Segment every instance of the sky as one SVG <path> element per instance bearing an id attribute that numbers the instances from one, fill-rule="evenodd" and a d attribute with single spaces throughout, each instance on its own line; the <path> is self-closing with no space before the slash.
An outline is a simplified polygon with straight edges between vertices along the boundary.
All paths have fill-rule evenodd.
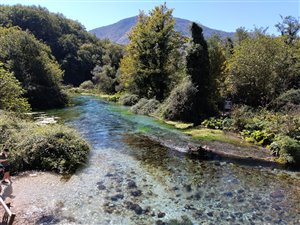
<path id="1" fill-rule="evenodd" d="M 0 4 L 5 4 L 12 5 L 16 4 L 29 5 L 39 5 L 47 8 L 50 12 L 61 13 L 68 18 L 79 21 L 88 30 L 115 23 L 122 19 L 134 16 L 139 14 L 139 10 L 143 10 L 147 13 L 156 6 L 166 2 L 168 8 L 174 9 L 173 16 L 194 21 L 209 27 L 215 29 L 231 32 L 235 31 L 238 27 L 245 27 L 248 31 L 262 27 L 264 28 L 269 27 L 267 31 L 270 34 L 279 35 L 274 25 L 281 21 L 280 15 L 285 16 L 289 15 L 300 18 L 300 0 L 166 0 L 162 1 L 158 0 L 19 0 L 0 0 Z"/>

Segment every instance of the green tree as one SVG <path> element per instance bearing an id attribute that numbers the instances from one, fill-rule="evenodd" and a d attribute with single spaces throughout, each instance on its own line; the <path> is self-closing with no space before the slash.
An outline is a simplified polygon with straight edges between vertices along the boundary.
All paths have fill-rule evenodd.
<path id="1" fill-rule="evenodd" d="M 21 82 L 22 86 L 26 91 L 25 95 L 33 108 L 39 108 L 39 109 L 64 106 L 66 102 L 66 96 L 62 91 L 60 87 L 60 82 L 62 78 L 63 72 L 54 58 L 51 54 L 50 48 L 37 40 L 33 35 L 28 32 L 21 31 L 19 28 L 12 27 L 12 28 L 0 28 L 0 59 L 9 70 L 13 72 L 16 78 Z"/>
<path id="2" fill-rule="evenodd" d="M 212 94 L 211 92 L 212 96 L 214 94 L 213 98 L 217 101 L 221 101 L 221 95 L 223 95 L 225 86 L 224 85 L 225 76 L 226 62 L 226 49 L 224 46 L 220 37 L 215 35 L 208 39 L 208 49 L 210 65 L 210 76 L 212 80 L 211 84 Z"/>
<path id="3" fill-rule="evenodd" d="M 116 92 L 115 87 L 116 89 L 117 82 L 116 75 L 117 71 L 115 71 L 115 68 L 109 65 L 106 65 L 102 67 L 97 66 L 95 67 L 92 73 L 94 74 L 93 80 L 100 91 L 105 93 L 112 94 Z"/>
<path id="4" fill-rule="evenodd" d="M 228 78 L 231 85 L 231 91 L 236 102 L 245 104 L 256 107 L 257 106 L 266 106 L 273 99 L 285 91 L 293 88 L 298 90 L 300 77 L 299 68 L 299 50 L 292 46 L 286 45 L 283 38 L 276 38 L 260 35 L 252 38 L 249 38 L 241 43 L 241 45 L 235 47 L 234 54 L 229 64 L 229 71 L 230 75 Z"/>
<path id="5" fill-rule="evenodd" d="M 145 15 L 143 12 L 139 14 L 137 25 L 132 30 L 129 36 L 130 42 L 126 48 L 126 52 L 124 57 L 121 61 L 121 82 L 123 87 L 129 91 L 142 97 L 151 98 L 155 98 L 161 101 L 169 94 L 170 90 L 169 84 L 172 83 L 175 68 L 174 64 L 177 64 L 176 56 L 180 42 L 179 34 L 174 31 L 175 20 L 172 16 L 172 10 L 167 9 L 166 4 L 156 7 L 151 11 L 149 16 Z"/>
<path id="6" fill-rule="evenodd" d="M 236 29 L 235 36 L 235 42 L 239 45 L 245 40 L 249 38 L 250 37 L 249 33 L 246 29 L 245 27 L 240 27 Z"/>
<path id="7" fill-rule="evenodd" d="M 102 66 L 102 58 L 103 46 L 102 41 L 98 40 L 95 36 L 86 31 L 86 29 L 78 22 L 66 18 L 61 14 L 57 14 L 51 13 L 45 8 L 33 6 L 28 6 L 16 5 L 14 6 L 0 6 L 0 25 L 4 27 L 16 26 L 20 27 L 24 31 L 28 30 L 39 40 L 41 40 L 50 47 L 53 54 L 56 59 L 65 73 L 63 79 L 64 83 L 77 86 L 84 81 L 92 78 L 91 72 L 96 65 Z"/>
<path id="8" fill-rule="evenodd" d="M 275 27 L 282 33 L 280 34 L 286 38 L 286 42 L 287 44 L 291 44 L 298 38 L 297 35 L 300 29 L 300 24 L 299 20 L 294 17 L 290 16 L 286 16 L 286 17 L 281 16 L 282 22 L 275 25 Z"/>
<path id="9" fill-rule="evenodd" d="M 0 109 L 17 112 L 25 112 L 30 110 L 30 106 L 26 98 L 22 97 L 25 92 L 22 88 L 20 83 L 14 76 L 14 75 L 6 70 L 1 62 L 0 63 Z"/>
<path id="10" fill-rule="evenodd" d="M 216 87 L 215 83 L 215 79 L 210 73 L 210 64 L 207 43 L 203 37 L 202 28 L 195 23 L 192 23 L 191 27 L 192 39 L 191 45 L 189 46 L 186 58 L 186 69 L 187 73 L 191 78 L 192 83 L 196 86 L 198 90 L 196 100 L 194 104 L 194 109 L 198 114 L 198 118 L 191 118 L 194 123 L 198 123 L 203 119 L 216 113 L 215 100 L 213 100 L 215 96 L 215 91 Z"/>

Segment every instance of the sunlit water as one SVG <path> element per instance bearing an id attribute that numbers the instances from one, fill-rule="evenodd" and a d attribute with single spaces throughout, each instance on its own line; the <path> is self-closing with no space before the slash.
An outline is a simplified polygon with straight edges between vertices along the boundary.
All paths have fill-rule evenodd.
<path id="1" fill-rule="evenodd" d="M 79 105 L 58 112 L 60 116 L 71 115 L 65 122 L 77 129 L 90 143 L 92 147 L 88 165 L 66 181 L 50 203 L 56 207 L 51 218 L 41 218 L 40 223 L 47 224 L 145 224 L 300 224 L 300 180 L 299 173 L 263 167 L 240 165 L 228 162 L 194 159 L 179 150 L 189 142 L 188 138 L 149 117 L 129 115 L 120 107 L 111 105 L 92 97 L 78 97 Z M 146 136 L 155 137 L 165 143 L 165 147 L 151 139 Z"/>

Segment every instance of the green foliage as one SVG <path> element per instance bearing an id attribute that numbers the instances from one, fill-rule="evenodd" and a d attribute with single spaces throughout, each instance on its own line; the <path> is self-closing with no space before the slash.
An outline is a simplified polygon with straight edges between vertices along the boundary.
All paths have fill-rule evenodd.
<path id="1" fill-rule="evenodd" d="M 121 96 L 121 95 L 120 93 L 116 93 L 111 95 L 107 94 L 100 94 L 100 97 L 108 101 L 113 102 L 118 102 Z"/>
<path id="2" fill-rule="evenodd" d="M 77 168 L 85 163 L 90 147 L 73 129 L 60 125 L 45 125 L 41 126 L 37 124 L 6 115 L 0 115 L 0 142 L 9 146 L 10 150 L 10 160 L 13 171 L 20 171 L 33 169 L 53 171 L 61 173 L 71 173 L 75 172 Z"/>
<path id="3" fill-rule="evenodd" d="M 116 74 L 117 72 L 114 67 L 111 67 L 110 65 L 106 65 L 102 67 L 96 66 L 93 71 L 93 80 L 100 91 L 108 94 L 112 94 L 116 92 L 116 87 L 117 83 L 116 78 Z"/>
<path id="4" fill-rule="evenodd" d="M 192 38 L 192 42 L 187 51 L 186 62 L 186 70 L 187 74 L 191 77 L 192 82 L 198 90 L 194 99 L 192 107 L 192 111 L 198 114 L 198 117 L 190 117 L 190 122 L 198 123 L 205 118 L 212 116 L 216 113 L 216 85 L 215 80 L 210 73 L 210 66 L 208 49 L 207 44 L 203 36 L 202 29 L 196 23 L 192 23 L 191 28 Z"/>
<path id="5" fill-rule="evenodd" d="M 178 50 L 180 43 L 179 34 L 173 30 L 175 21 L 172 15 L 172 10 L 167 9 L 166 5 L 161 5 L 153 9 L 148 16 L 143 13 L 139 15 L 137 24 L 131 31 L 129 36 L 130 42 L 126 48 L 126 53 L 124 57 L 121 61 L 121 75 L 120 80 L 123 87 L 130 92 L 136 94 L 140 97 L 151 98 L 155 98 L 161 101 L 168 95 L 172 81 L 177 72 L 178 66 Z"/>
<path id="6" fill-rule="evenodd" d="M 103 54 L 106 54 L 106 48 L 111 48 L 113 44 L 101 41 L 91 34 L 78 22 L 66 18 L 61 14 L 50 13 L 47 9 L 41 7 L 16 5 L 14 6 L 0 6 L 0 24 L 3 27 L 18 26 L 24 31 L 28 30 L 39 40 L 41 40 L 50 47 L 53 54 L 63 70 L 65 71 L 64 79 L 64 83 L 77 86 L 86 80 L 91 80 L 92 76 L 91 71 L 96 65 L 103 66 L 102 60 Z"/>
<path id="7" fill-rule="evenodd" d="M 283 93 L 274 100 L 272 101 L 271 105 L 272 109 L 274 109 L 278 111 L 295 111 L 300 110 L 300 89 L 292 89 Z"/>
<path id="8" fill-rule="evenodd" d="M 249 142 L 256 143 L 260 145 L 266 146 L 271 144 L 274 140 L 275 134 L 273 133 L 269 133 L 265 130 L 248 130 L 246 129 L 242 131 L 241 134 L 244 139 Z"/>
<path id="9" fill-rule="evenodd" d="M 298 166 L 300 166 L 300 142 L 287 136 L 279 136 L 276 141 L 272 143 L 271 147 L 271 151 L 276 154 L 279 154 L 279 156 L 289 163 Z"/>
<path id="10" fill-rule="evenodd" d="M 258 35 L 258 36 L 244 40 L 240 45 L 234 48 L 234 54 L 230 61 L 228 66 L 229 74 L 227 82 L 231 84 L 231 92 L 235 102 L 245 104 L 256 107 L 259 106 L 265 106 L 270 103 L 270 101 L 282 93 L 293 88 L 298 89 L 300 84 L 299 61 L 299 53 L 296 48 L 286 45 L 282 38 L 275 38 L 264 35 Z"/>
<path id="11" fill-rule="evenodd" d="M 145 115 L 149 115 L 152 114 L 158 109 L 160 102 L 155 99 L 150 99 L 150 100 L 143 98 L 142 97 L 135 105 L 131 107 L 131 111 L 137 114 Z"/>
<path id="12" fill-rule="evenodd" d="M 121 105 L 128 106 L 132 106 L 136 104 L 139 100 L 138 96 L 133 94 L 125 94 L 120 97 L 119 102 Z"/>
<path id="13" fill-rule="evenodd" d="M 0 63 L 0 109 L 8 111 L 12 111 L 20 113 L 21 112 L 25 112 L 30 110 L 30 106 L 26 98 L 22 97 L 25 92 L 22 88 L 20 82 L 15 78 L 13 74 L 9 72 L 4 68 L 2 63 Z"/>
<path id="14" fill-rule="evenodd" d="M 13 72 L 15 76 L 21 83 L 26 92 L 24 96 L 27 97 L 29 102 L 33 108 L 44 109 L 42 108 L 60 107 L 64 106 L 67 100 L 66 96 L 62 91 L 60 87 L 60 83 L 63 73 L 59 66 L 52 55 L 50 50 L 47 46 L 40 42 L 32 35 L 28 32 L 24 32 L 17 28 L 0 28 L 0 59 L 9 70 Z"/>
<path id="15" fill-rule="evenodd" d="M 94 88 L 94 85 L 92 81 L 88 80 L 89 81 L 84 81 L 84 82 L 80 84 L 79 88 L 84 89 L 90 90 Z"/>
<path id="16" fill-rule="evenodd" d="M 300 132 L 300 117 L 297 111 L 293 114 L 283 114 L 279 112 L 276 113 L 268 111 L 265 109 L 255 110 L 247 106 L 242 106 L 238 108 L 236 107 L 231 114 L 233 122 L 233 126 L 235 130 L 240 131 L 242 136 L 246 141 L 258 144 L 265 146 L 270 149 L 273 155 L 279 157 L 279 161 L 294 164 L 299 166 L 300 164 L 299 156 Z"/>
<path id="17" fill-rule="evenodd" d="M 244 40 L 248 40 L 246 39 L 250 38 L 249 32 L 244 28 L 246 27 L 240 27 L 236 29 L 235 36 L 235 41 L 239 46 Z"/>
<path id="18" fill-rule="evenodd" d="M 170 96 L 166 99 L 161 108 L 162 114 L 165 119 L 172 120 L 177 120 L 186 122 L 198 120 L 198 116 L 199 116 L 193 109 L 195 99 L 198 91 L 197 89 L 191 81 L 190 79 L 185 79 L 185 80 L 172 90 Z"/>
<path id="19" fill-rule="evenodd" d="M 211 37 L 208 41 L 208 48 L 210 67 L 210 76 L 212 81 L 211 82 L 210 86 L 212 98 L 217 102 L 221 102 L 221 96 L 224 92 L 225 86 L 225 79 L 224 75 L 226 67 L 226 50 L 224 46 L 220 37 L 215 35 Z"/>
<path id="20" fill-rule="evenodd" d="M 212 117 L 208 119 L 206 119 L 200 124 L 203 126 L 207 128 L 215 129 L 226 130 L 232 129 L 233 121 L 233 119 L 227 117 L 223 118 L 222 117 L 218 118 Z"/>

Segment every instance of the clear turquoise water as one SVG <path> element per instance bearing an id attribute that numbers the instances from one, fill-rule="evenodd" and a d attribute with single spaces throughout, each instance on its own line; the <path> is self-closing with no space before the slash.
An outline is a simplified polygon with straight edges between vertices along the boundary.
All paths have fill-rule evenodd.
<path id="1" fill-rule="evenodd" d="M 67 124 L 76 128 L 91 144 L 92 150 L 87 166 L 81 170 L 65 183 L 54 201 L 59 208 L 53 212 L 54 220 L 49 224 L 177 224 L 300 224 L 300 173 L 263 167 L 242 165 L 223 161 L 194 159 L 180 151 L 190 140 L 179 132 L 161 124 L 152 118 L 130 114 L 123 108 L 109 104 L 96 98 L 84 96 L 76 99 L 81 103 L 70 108 L 50 113 L 63 116 Z M 152 140 L 159 140 L 164 146 L 157 142 Z"/>

